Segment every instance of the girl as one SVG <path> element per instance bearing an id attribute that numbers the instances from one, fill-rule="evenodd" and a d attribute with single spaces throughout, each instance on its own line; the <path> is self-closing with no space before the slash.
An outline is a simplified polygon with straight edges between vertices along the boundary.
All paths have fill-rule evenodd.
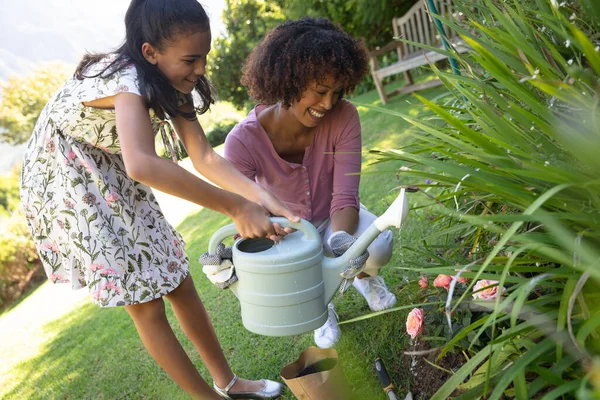
<path id="1" fill-rule="evenodd" d="M 220 398 L 203 380 L 177 340 L 166 318 L 163 296 L 170 301 L 179 322 L 205 362 L 220 396 L 227 398 L 276 398 L 281 393 L 282 385 L 272 381 L 253 381 L 238 379 L 228 366 L 209 319 L 188 272 L 188 261 L 181 236 L 166 221 L 149 186 L 231 216 L 243 237 L 254 237 L 284 235 L 285 231 L 271 225 L 268 216 L 273 213 L 298 221 L 277 199 L 245 177 L 212 150 L 196 117 L 196 112 L 204 113 L 214 101 L 210 85 L 204 74 L 211 38 L 208 16 L 196 0 L 132 0 L 125 17 L 126 41 L 112 54 L 85 55 L 75 73 L 51 99 L 41 114 L 27 148 L 21 178 L 21 195 L 30 228 L 49 278 L 53 283 L 68 283 L 75 289 L 87 287 L 95 303 L 102 307 L 123 306 L 130 315 L 146 348 L 176 383 L 194 398 L 209 399 Z M 156 156 L 153 134 L 160 132 L 166 148 L 175 160 L 180 154 L 178 140 L 166 119 L 171 120 L 196 169 L 204 176 L 225 190 L 206 183 L 169 160 Z M 201 99 L 200 105 L 195 107 L 194 94 Z"/>
<path id="2" fill-rule="evenodd" d="M 304 18 L 299 20 L 287 22 L 273 29 L 253 51 L 246 62 L 242 82 L 249 90 L 252 97 L 261 103 L 228 136 L 225 143 L 225 157 L 243 173 L 282 200 L 293 212 L 314 224 L 322 234 L 325 251 L 340 256 L 355 239 L 350 235 L 359 235 L 377 218 L 360 205 L 358 193 L 361 165 L 361 130 L 357 109 L 342 96 L 354 89 L 367 72 L 367 55 L 363 44 L 347 35 L 341 28 L 322 18 Z M 390 261 L 392 250 L 392 233 L 386 230 L 369 247 L 365 271 L 354 280 L 354 285 L 366 299 L 371 309 L 377 311 L 392 307 L 396 301 L 395 295 L 389 292 L 382 278 L 378 276 L 378 270 Z M 323 327 L 315 331 L 315 343 L 321 347 L 331 347 L 341 336 L 333 307 L 330 303 L 329 319 Z"/>

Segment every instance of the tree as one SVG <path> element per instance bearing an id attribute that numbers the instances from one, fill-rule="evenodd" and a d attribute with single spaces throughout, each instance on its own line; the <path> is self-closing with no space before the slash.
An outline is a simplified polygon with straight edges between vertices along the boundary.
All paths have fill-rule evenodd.
<path id="1" fill-rule="evenodd" d="M 276 2 L 263 0 L 226 0 L 227 5 L 222 17 L 228 33 L 226 37 L 220 37 L 216 39 L 214 47 L 214 54 L 208 65 L 208 72 L 221 100 L 229 101 L 240 109 L 246 105 L 249 99 L 245 89 L 240 83 L 243 63 L 257 43 L 264 38 L 265 34 L 272 28 L 286 21 L 280 7 Z"/>
<path id="2" fill-rule="evenodd" d="M 0 103 L 0 140 L 13 144 L 19 144 L 24 142 L 28 139 L 43 108 L 53 94 L 68 77 L 68 68 L 63 64 L 51 63 L 36 67 L 32 73 L 24 76 L 15 76 L 5 83 L 0 85 L 0 95 L 2 99 Z"/>
<path id="3" fill-rule="evenodd" d="M 392 19 L 403 15 L 412 5 L 421 0 L 329 0 L 325 1 L 319 0 L 305 0 L 301 1 L 287 0 L 279 0 L 287 16 L 292 19 L 296 19 L 306 15 L 316 17 L 327 17 L 330 21 L 340 24 L 348 34 L 354 37 L 363 38 L 369 48 L 384 45 L 393 39 Z"/>

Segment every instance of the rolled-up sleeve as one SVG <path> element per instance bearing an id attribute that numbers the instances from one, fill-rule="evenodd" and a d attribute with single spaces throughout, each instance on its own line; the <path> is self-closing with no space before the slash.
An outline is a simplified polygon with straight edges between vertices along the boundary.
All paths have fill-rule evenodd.
<path id="1" fill-rule="evenodd" d="M 336 211 L 348 207 L 353 207 L 359 210 L 359 189 L 361 165 L 361 153 L 362 147 L 360 122 L 357 110 L 353 106 L 349 108 L 348 117 L 339 119 L 346 125 L 342 127 L 340 135 L 336 137 L 334 152 L 333 190 L 330 211 L 330 217 Z"/>
<path id="2" fill-rule="evenodd" d="M 224 158 L 243 174 L 253 181 L 255 181 L 256 171 L 256 166 L 250 151 L 237 136 L 238 125 L 226 137 L 224 149 Z"/>

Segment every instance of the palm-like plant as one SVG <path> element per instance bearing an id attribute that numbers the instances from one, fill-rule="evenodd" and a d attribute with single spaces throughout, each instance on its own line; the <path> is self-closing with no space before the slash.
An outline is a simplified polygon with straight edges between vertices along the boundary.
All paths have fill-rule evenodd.
<path id="1" fill-rule="evenodd" d="M 461 76 L 432 68 L 452 94 L 443 101 L 432 102 L 416 95 L 434 114 L 426 120 L 399 114 L 419 128 L 414 144 L 401 149 L 376 149 L 380 161 L 401 160 L 411 167 L 400 173 L 437 182 L 436 207 L 446 228 L 435 234 L 457 237 L 472 263 L 463 276 L 471 277 L 470 290 L 478 279 L 495 279 L 508 290 L 492 302 L 479 302 L 491 311 L 459 331 L 444 345 L 439 357 L 452 350 L 466 337 L 473 343 L 466 353 L 468 360 L 432 398 L 441 400 L 454 396 L 461 399 L 514 397 L 519 399 L 556 398 L 564 395 L 590 399 L 600 395 L 600 296 L 600 70 L 599 25 L 592 15 L 600 15 L 600 5 L 592 0 L 582 0 L 576 4 L 551 0 L 454 0 L 456 11 L 464 17 L 461 22 L 441 20 L 460 32 L 473 51 L 467 55 L 453 54 L 461 67 Z M 441 262 L 420 272 L 456 274 L 456 263 L 444 258 Z M 469 290 L 451 300 L 450 308 L 462 307 L 471 298 Z M 486 331 L 490 337 L 483 345 L 477 340 Z M 381 112 L 395 113 L 381 107 Z"/>

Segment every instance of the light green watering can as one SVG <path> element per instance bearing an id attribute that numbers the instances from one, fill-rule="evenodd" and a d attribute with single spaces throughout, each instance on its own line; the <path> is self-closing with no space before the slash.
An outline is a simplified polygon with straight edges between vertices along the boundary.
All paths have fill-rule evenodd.
<path id="1" fill-rule="evenodd" d="M 400 227 L 408 212 L 408 204 L 404 187 L 399 195 L 385 213 L 376 219 L 346 252 L 338 258 L 324 257 L 321 236 L 315 227 L 305 219 L 296 224 L 282 217 L 271 218 L 272 222 L 278 223 L 283 227 L 290 227 L 298 230 L 276 243 L 266 238 L 244 239 L 236 241 L 232 250 L 234 267 L 239 280 L 229 287 L 240 301 L 243 324 L 250 331 L 258 334 L 270 336 L 289 336 L 312 331 L 322 326 L 328 318 L 327 306 L 335 294 L 342 282 L 341 272 L 348 267 L 351 260 L 361 255 L 379 234 L 390 226 Z M 216 254 L 217 247 L 224 239 L 238 232 L 233 224 L 224 227 L 215 232 L 210 241 L 208 251 L 212 255 Z"/>

